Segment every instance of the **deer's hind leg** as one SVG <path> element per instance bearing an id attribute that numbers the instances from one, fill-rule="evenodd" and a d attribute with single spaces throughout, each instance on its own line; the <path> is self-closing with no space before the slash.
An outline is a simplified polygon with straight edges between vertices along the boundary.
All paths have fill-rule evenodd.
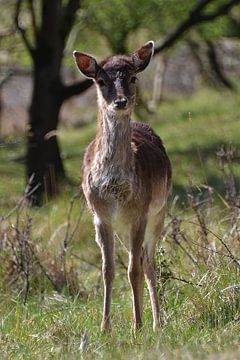
<path id="1" fill-rule="evenodd" d="M 159 214 L 151 219 L 147 225 L 143 248 L 143 268 L 147 284 L 150 297 L 151 304 L 153 317 L 153 330 L 155 331 L 160 324 L 160 313 L 158 297 L 157 288 L 156 270 L 155 255 L 155 251 L 157 243 L 161 234 L 164 222 L 165 210 L 166 209 L 162 209 Z"/>
<path id="2" fill-rule="evenodd" d="M 96 241 L 101 248 L 102 258 L 102 272 L 104 287 L 104 297 L 103 312 L 103 316 L 101 326 L 101 331 L 109 331 L 111 328 L 110 315 L 112 292 L 112 285 L 114 278 L 115 274 L 114 251 L 114 239 L 113 232 L 111 226 L 105 224 L 98 219 L 99 218 L 95 219 Z"/>
<path id="3" fill-rule="evenodd" d="M 144 278 L 142 248 L 146 223 L 143 221 L 133 232 L 131 244 L 129 254 L 129 261 L 128 274 L 129 280 L 132 290 L 133 313 L 134 323 L 134 332 L 141 328 L 142 324 L 143 302 Z"/>

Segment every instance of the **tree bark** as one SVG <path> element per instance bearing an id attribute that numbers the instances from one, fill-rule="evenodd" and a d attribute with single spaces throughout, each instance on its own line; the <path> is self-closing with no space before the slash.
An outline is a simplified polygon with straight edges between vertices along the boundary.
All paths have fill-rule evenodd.
<path id="1" fill-rule="evenodd" d="M 221 84 L 231 90 L 235 90 L 234 86 L 224 73 L 218 59 L 215 47 L 213 43 L 209 40 L 207 41 L 206 41 L 208 48 L 208 49 L 207 53 L 210 65 L 216 77 Z"/>
<path id="2" fill-rule="evenodd" d="M 58 125 L 59 114 L 62 103 L 61 98 L 55 88 L 60 86 L 47 76 L 48 71 L 47 67 L 42 69 L 35 69 L 34 84 L 31 106 L 29 112 L 29 126 L 27 136 L 27 162 L 26 166 L 27 174 L 27 180 L 31 179 L 29 186 L 29 191 L 38 186 L 31 199 L 37 206 L 41 201 L 41 194 L 45 193 L 47 197 L 55 195 L 57 191 L 57 183 L 60 178 L 64 178 L 65 174 L 64 168 L 60 153 L 60 149 L 58 143 L 56 130 Z"/>
<path id="3" fill-rule="evenodd" d="M 56 135 L 59 113 L 62 102 L 60 95 L 61 83 L 60 72 L 64 46 L 64 43 L 60 35 L 61 10 L 61 2 L 58 0 L 42 0 L 42 20 L 40 29 L 35 29 L 36 36 L 35 40 L 36 44 L 32 52 L 33 66 L 34 70 L 33 77 L 33 89 L 31 105 L 29 111 L 29 121 L 27 137 L 27 160 L 26 169 L 30 192 L 38 185 L 37 189 L 31 196 L 31 202 L 38 205 L 42 199 L 42 195 L 44 191 L 48 197 L 56 194 L 57 188 L 57 180 L 60 176 L 64 177 L 64 169 L 60 154 L 60 151 Z"/>

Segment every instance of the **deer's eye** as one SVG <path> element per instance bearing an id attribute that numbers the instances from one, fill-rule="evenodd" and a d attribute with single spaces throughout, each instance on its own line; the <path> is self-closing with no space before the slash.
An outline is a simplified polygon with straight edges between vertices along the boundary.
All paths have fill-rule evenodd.
<path id="1" fill-rule="evenodd" d="M 100 79 L 97 81 L 97 82 L 100 87 L 106 86 L 105 85 L 105 84 L 104 80 Z"/>
<path id="2" fill-rule="evenodd" d="M 133 84 L 135 84 L 137 80 L 137 77 L 136 76 L 132 76 L 131 80 L 129 81 Z"/>

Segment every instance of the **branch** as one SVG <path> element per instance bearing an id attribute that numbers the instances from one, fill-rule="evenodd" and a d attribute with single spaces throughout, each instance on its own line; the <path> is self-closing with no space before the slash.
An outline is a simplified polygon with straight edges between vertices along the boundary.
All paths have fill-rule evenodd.
<path id="1" fill-rule="evenodd" d="M 24 27 L 21 25 L 19 17 L 22 4 L 22 0 L 17 0 L 16 4 L 15 19 L 15 25 L 18 30 L 20 33 L 24 42 L 24 43 L 32 58 L 34 57 L 35 50 L 34 49 L 31 45 L 26 35 L 26 31 Z"/>
<path id="2" fill-rule="evenodd" d="M 155 47 L 154 55 L 168 48 L 174 44 L 185 32 L 194 26 L 200 23 L 216 19 L 217 17 L 225 15 L 230 11 L 232 7 L 240 3 L 240 0 L 230 0 L 227 4 L 223 5 L 214 12 L 207 14 L 202 14 L 203 10 L 207 7 L 207 5 L 213 2 L 215 0 L 200 0 L 197 5 L 192 11 L 187 19 L 174 30 L 173 32 L 166 36 L 166 37 L 161 44 Z"/>
<path id="3" fill-rule="evenodd" d="M 0 41 L 5 38 L 11 36 L 15 34 L 17 29 L 16 30 L 15 21 L 15 17 L 13 16 L 11 16 L 11 25 L 10 23 L 8 29 L 1 30 L 0 33 Z"/>
<path id="4" fill-rule="evenodd" d="M 12 26 L 12 27 L 5 31 L 0 32 L 0 41 L 4 38 L 8 37 L 12 35 L 16 32 L 16 30 L 15 26 Z"/>
<path id="5" fill-rule="evenodd" d="M 13 73 L 12 71 L 8 71 L 3 78 L 2 80 L 1 78 L 0 85 L 0 91 L 1 91 L 3 87 L 13 74 Z"/>
<path id="6" fill-rule="evenodd" d="M 210 64 L 218 79 L 224 86 L 231 90 L 235 90 L 234 86 L 228 78 L 227 78 L 222 70 L 221 65 L 218 60 L 218 59 L 215 47 L 212 41 L 208 40 L 206 41 L 208 48 L 208 52 L 207 52 Z"/>
<path id="7" fill-rule="evenodd" d="M 80 8 L 80 4 L 81 0 L 69 0 L 66 6 L 63 8 L 62 23 L 61 27 L 64 43 L 69 34 L 71 30 L 75 20 L 77 10 Z"/>
<path id="8" fill-rule="evenodd" d="M 67 86 L 63 86 L 61 93 L 61 94 L 63 101 L 71 97 L 72 96 L 80 94 L 89 88 L 93 85 L 93 81 L 89 79 Z"/>
<path id="9" fill-rule="evenodd" d="M 240 3 L 240 0 L 232 0 L 228 3 L 226 4 L 221 7 L 217 10 L 215 12 L 200 16 L 200 20 L 201 22 L 206 21 L 208 21 L 216 19 L 218 17 L 227 15 L 228 13 L 232 8 L 234 6 Z"/>
<path id="10" fill-rule="evenodd" d="M 35 41 L 37 41 L 38 31 L 37 27 L 36 16 L 34 8 L 34 0 L 28 0 L 29 5 L 29 9 L 31 14 L 32 25 L 34 37 L 35 37 Z"/>

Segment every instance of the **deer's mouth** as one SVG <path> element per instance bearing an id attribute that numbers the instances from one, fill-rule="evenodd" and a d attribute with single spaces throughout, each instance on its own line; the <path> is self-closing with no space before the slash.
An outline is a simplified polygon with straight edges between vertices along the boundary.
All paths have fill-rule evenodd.
<path id="1" fill-rule="evenodd" d="M 117 98 L 114 100 L 114 109 L 117 110 L 122 110 L 127 108 L 128 107 L 128 103 L 129 103 L 127 98 L 124 96 Z"/>

